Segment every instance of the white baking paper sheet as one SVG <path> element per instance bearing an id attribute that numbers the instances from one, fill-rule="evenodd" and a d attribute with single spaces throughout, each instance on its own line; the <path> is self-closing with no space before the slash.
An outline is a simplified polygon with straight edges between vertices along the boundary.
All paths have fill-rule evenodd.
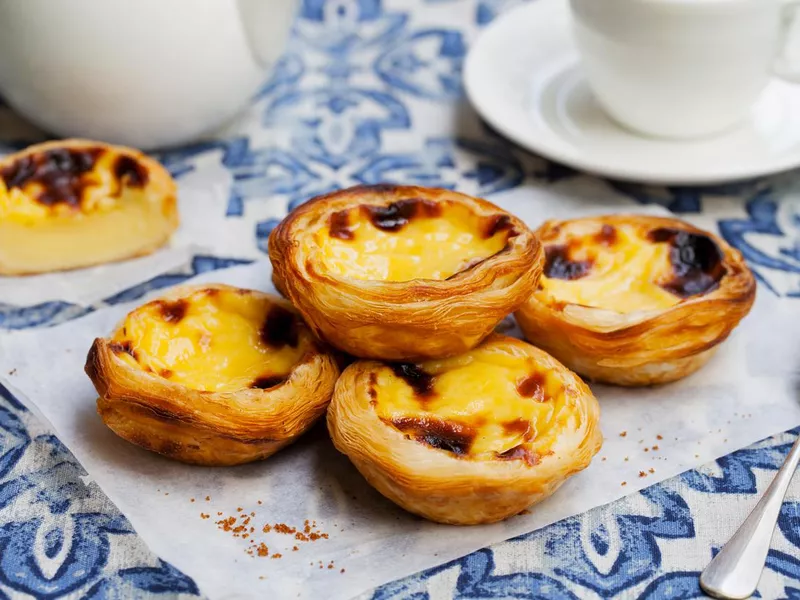
<path id="1" fill-rule="evenodd" d="M 789 376 L 800 362 L 797 346 L 798 319 L 784 303 L 761 290 L 755 310 L 702 371 L 680 382 L 659 388 L 632 389 L 592 386 L 601 403 L 605 445 L 590 467 L 567 482 L 551 499 L 508 521 L 490 526 L 460 527 L 433 524 L 405 513 L 371 489 L 347 460 L 332 447 L 324 427 L 317 426 L 296 444 L 263 462 L 235 468 L 189 467 L 146 452 L 120 439 L 104 426 L 95 411 L 95 391 L 82 369 L 92 338 L 108 334 L 131 305 L 116 306 L 46 331 L 26 331 L 0 335 L 0 377 L 53 426 L 58 435 L 158 555 L 193 577 L 210 598 L 349 598 L 378 585 L 455 558 L 482 547 L 602 505 L 800 423 L 800 405 L 794 381 Z M 494 199 L 536 226 L 546 217 L 600 212 L 590 190 L 584 202 L 579 194 L 568 197 L 523 190 Z M 204 274 L 200 279 L 271 291 L 269 262 Z M 328 537 L 312 542 L 298 541 L 291 535 L 263 531 L 263 525 L 279 523 L 302 530 L 306 521 Z M 250 515 L 245 540 L 215 523 L 232 515 Z M 246 553 L 253 543 L 268 546 L 269 556 Z M 602 210 L 643 211 L 620 201 Z M 769 359 L 758 359 L 752 349 L 770 349 Z M 783 313 L 777 331 L 773 320 Z"/>

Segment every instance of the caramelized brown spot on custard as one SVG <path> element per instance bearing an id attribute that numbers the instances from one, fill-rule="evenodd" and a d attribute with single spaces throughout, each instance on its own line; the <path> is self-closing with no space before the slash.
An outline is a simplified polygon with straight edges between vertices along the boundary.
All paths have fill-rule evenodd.
<path id="1" fill-rule="evenodd" d="M 510 436 L 520 435 L 526 438 L 531 432 L 531 422 L 525 419 L 516 419 L 514 420 L 502 423 L 503 432 Z"/>
<path id="2" fill-rule="evenodd" d="M 534 466 L 540 462 L 540 458 L 538 454 L 527 448 L 522 445 L 518 445 L 502 453 L 497 453 L 497 458 L 504 460 L 522 460 L 529 466 Z"/>
<path id="3" fill-rule="evenodd" d="M 298 324 L 296 316 L 290 311 L 278 305 L 273 305 L 268 312 L 267 318 L 261 330 L 261 340 L 268 346 L 272 348 L 279 349 L 288 345 L 293 348 L 297 346 L 298 342 Z"/>
<path id="4" fill-rule="evenodd" d="M 374 371 L 370 372 L 368 386 L 368 394 L 370 398 L 370 404 L 374 405 L 377 399 L 377 375 Z"/>
<path id="5" fill-rule="evenodd" d="M 108 345 L 109 349 L 116 354 L 126 353 L 135 358 L 136 356 L 135 351 L 132 346 L 131 342 L 128 340 L 121 342 L 110 342 Z"/>
<path id="6" fill-rule="evenodd" d="M 410 438 L 434 448 L 448 451 L 460 456 L 468 454 L 476 435 L 475 431 L 470 427 L 463 424 L 431 417 L 399 417 L 391 420 L 391 424 Z"/>
<path id="7" fill-rule="evenodd" d="M 617 239 L 617 230 L 611 225 L 607 224 L 603 224 L 600 230 L 594 237 L 594 242 L 607 246 L 613 246 Z"/>
<path id="8" fill-rule="evenodd" d="M 330 215 L 329 230 L 329 235 L 332 237 L 344 240 L 351 240 L 354 238 L 354 234 L 350 226 L 349 218 L 350 214 L 349 210 L 341 210 Z"/>
<path id="9" fill-rule="evenodd" d="M 83 176 L 92 170 L 97 160 L 104 153 L 102 148 L 75 149 L 57 148 L 22 158 L 0 170 L 0 175 L 8 188 L 23 188 L 26 184 L 35 183 L 42 186 L 36 200 L 47 207 L 62 203 L 75 208 L 80 208 L 83 190 L 88 185 Z"/>
<path id="10" fill-rule="evenodd" d="M 401 230 L 412 218 L 433 218 L 441 216 L 442 208 L 440 204 L 432 201 L 418 198 L 397 201 L 385 206 L 362 205 L 361 207 L 375 227 L 384 231 L 395 232 Z"/>
<path id="11" fill-rule="evenodd" d="M 115 160 L 113 169 L 115 175 L 120 182 L 130 187 L 142 187 L 148 183 L 148 173 L 144 166 L 139 161 L 132 157 L 125 155 L 119 155 Z"/>
<path id="12" fill-rule="evenodd" d="M 168 369 L 162 369 L 159 373 L 160 376 L 166 379 L 168 379 L 173 375 L 173 371 L 172 371 Z"/>
<path id="13" fill-rule="evenodd" d="M 434 394 L 433 389 L 434 377 L 430 374 L 426 372 L 418 365 L 411 363 L 396 363 L 389 366 L 396 376 L 403 379 L 414 391 L 415 395 L 422 399 L 428 398 Z"/>
<path id="14" fill-rule="evenodd" d="M 163 300 L 155 301 L 158 305 L 161 316 L 166 323 L 174 324 L 179 323 L 185 316 L 189 306 L 187 300 L 183 299 L 179 299 L 174 301 L 167 301 Z"/>
<path id="15" fill-rule="evenodd" d="M 545 400 L 544 390 L 545 378 L 542 373 L 534 373 L 518 381 L 517 386 L 517 390 L 520 395 L 524 397 L 528 397 L 540 402 Z"/>
<path id="16" fill-rule="evenodd" d="M 575 261 L 570 259 L 569 254 L 569 247 L 565 245 L 553 245 L 546 247 L 545 252 L 546 257 L 544 271 L 544 275 L 550 278 L 568 280 L 580 279 L 588 274 L 592 266 L 592 261 Z"/>
<path id="17" fill-rule="evenodd" d="M 500 231 L 510 230 L 512 227 L 511 219 L 509 215 L 503 214 L 497 214 L 487 218 L 486 224 L 482 232 L 484 238 L 488 239 L 492 237 Z"/>
<path id="18" fill-rule="evenodd" d="M 267 389 L 278 386 L 286 381 L 288 377 L 282 376 L 269 375 L 260 377 L 254 380 L 250 387 L 257 389 Z"/>
<path id="19" fill-rule="evenodd" d="M 707 293 L 717 288 L 726 271 L 723 265 L 723 254 L 715 242 L 707 235 L 669 228 L 658 228 L 650 232 L 648 238 L 655 243 L 670 243 L 670 261 L 674 275 L 669 281 L 658 283 L 662 288 L 681 298 L 686 298 Z"/>

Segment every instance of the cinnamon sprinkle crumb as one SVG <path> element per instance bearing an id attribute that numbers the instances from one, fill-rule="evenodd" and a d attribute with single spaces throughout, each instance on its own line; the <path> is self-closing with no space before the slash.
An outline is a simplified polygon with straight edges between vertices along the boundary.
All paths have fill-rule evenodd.
<path id="1" fill-rule="evenodd" d="M 618 435 L 623 438 L 627 436 L 627 431 L 623 431 Z"/>

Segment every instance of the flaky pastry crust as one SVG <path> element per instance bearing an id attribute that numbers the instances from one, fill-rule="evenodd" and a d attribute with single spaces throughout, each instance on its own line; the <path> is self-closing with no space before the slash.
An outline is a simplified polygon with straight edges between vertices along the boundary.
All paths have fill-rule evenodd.
<path id="1" fill-rule="evenodd" d="M 284 299 L 250 290 L 243 290 L 220 284 L 177 287 L 161 298 L 136 310 L 157 306 L 166 307 L 164 314 L 171 324 L 191 307 L 175 308 L 178 304 L 199 294 L 230 293 L 250 295 L 256 300 L 269 302 L 270 312 L 276 307 L 294 320 L 278 324 L 278 335 L 293 335 L 292 343 L 303 350 L 300 358 L 283 377 L 239 389 L 219 392 L 197 389 L 169 379 L 171 374 L 154 372 L 140 350 L 132 342 L 97 337 L 88 354 L 85 369 L 99 395 L 97 406 L 100 417 L 118 436 L 144 448 L 182 462 L 212 466 L 234 465 L 266 458 L 292 442 L 312 425 L 326 411 L 339 371 L 337 361 L 313 336 L 290 305 Z M 116 339 L 122 330 L 127 320 L 121 324 Z M 220 356 L 223 361 L 235 356 Z M 265 320 L 264 331 L 270 325 Z"/>
<path id="2" fill-rule="evenodd" d="M 165 244 L 178 225 L 176 185 L 164 167 L 138 150 L 86 140 L 72 139 L 37 144 L 0 159 L 0 275 L 20 275 L 72 269 L 145 255 Z"/>
<path id="3" fill-rule="evenodd" d="M 627 386 L 637 386 L 667 383 L 687 376 L 703 366 L 751 308 L 756 292 L 755 280 L 740 253 L 717 236 L 674 218 L 633 215 L 618 215 L 565 221 L 548 221 L 537 230 L 548 257 L 539 290 L 514 314 L 526 338 L 550 353 L 579 374 L 596 381 Z M 637 310 L 617 311 L 608 306 L 599 307 L 559 300 L 547 290 L 548 269 L 559 271 L 562 279 L 575 279 L 569 285 L 582 286 L 584 268 L 591 273 L 591 266 L 584 267 L 568 258 L 570 244 L 581 245 L 585 257 L 601 251 L 603 245 L 614 245 L 617 235 L 622 229 L 646 244 L 667 244 L 663 250 L 669 257 L 670 272 L 664 271 L 655 276 L 653 292 L 674 297 L 674 304 Z M 584 231 L 594 229 L 592 236 L 574 236 L 576 230 Z M 615 294 L 624 301 L 627 291 L 611 290 Z M 629 284 L 632 289 L 638 284 L 635 280 Z M 606 303 L 615 304 L 606 297 Z"/>
<path id="4" fill-rule="evenodd" d="M 453 358 L 449 368 L 459 369 L 449 384 L 442 381 L 448 371 L 433 376 L 424 369 L 441 369 L 446 360 L 414 365 L 359 361 L 347 367 L 338 381 L 326 420 L 335 448 L 347 455 L 364 477 L 379 492 L 408 511 L 437 522 L 466 525 L 495 522 L 511 516 L 552 495 L 567 478 L 587 467 L 603 443 L 599 425 L 599 405 L 589 388 L 578 377 L 549 355 L 523 341 L 493 333 L 476 350 Z M 484 370 L 471 376 L 468 369 L 485 367 L 490 377 L 497 377 L 496 366 L 507 361 L 525 366 L 533 375 L 510 381 L 493 380 L 499 391 L 496 402 L 471 413 L 484 393 Z M 417 389 L 418 408 L 409 411 L 409 405 L 383 407 L 399 377 Z M 452 386 L 454 406 L 437 405 L 437 384 Z M 513 400 L 507 386 L 518 389 L 513 402 L 522 402 L 520 410 L 504 406 Z M 485 443 L 485 437 L 494 435 L 501 430 L 495 446 Z M 509 377 L 516 377 L 512 367 Z"/>
<path id="5" fill-rule="evenodd" d="M 378 185 L 355 187 L 312 199 L 291 212 L 270 235 L 269 253 L 274 269 L 273 279 L 277 288 L 289 298 L 317 334 L 334 346 L 354 356 L 387 360 L 414 360 L 455 355 L 475 346 L 492 331 L 496 324 L 527 299 L 534 289 L 541 270 L 542 254 L 539 242 L 522 221 L 485 200 L 446 190 L 406 186 Z M 333 228 L 335 217 L 349 211 L 397 215 L 414 203 L 419 203 L 423 211 L 445 220 L 453 211 L 467 211 L 479 221 L 489 236 L 506 235 L 504 245 L 494 254 L 467 262 L 463 268 L 444 278 L 414 278 L 404 281 L 367 279 L 331 272 L 319 258 L 322 249 L 316 237 Z M 413 205 L 407 218 L 393 216 L 387 229 L 402 240 L 405 224 L 415 218 Z M 340 239 L 352 236 L 346 228 L 335 233 Z"/>

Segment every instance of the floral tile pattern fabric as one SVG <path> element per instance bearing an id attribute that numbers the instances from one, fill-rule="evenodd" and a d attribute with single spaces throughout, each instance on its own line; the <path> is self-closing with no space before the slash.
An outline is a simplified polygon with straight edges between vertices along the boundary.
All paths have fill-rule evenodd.
<path id="1" fill-rule="evenodd" d="M 285 212 L 314 195 L 358 183 L 399 182 L 448 187 L 483 196 L 524 185 L 557 188 L 589 181 L 633 202 L 662 205 L 677 213 L 689 214 L 720 234 L 743 253 L 766 291 L 800 307 L 800 175 L 794 173 L 738 184 L 701 188 L 664 188 L 613 181 L 600 182 L 520 150 L 484 126 L 463 98 L 460 75 L 466 51 L 483 26 L 519 0 L 303 0 L 289 47 L 247 112 L 225 130 L 204 141 L 157 155 L 180 182 L 196 173 L 217 172 L 227 181 L 227 203 L 219 214 L 207 215 L 220 227 L 248 235 L 247 248 L 197 254 L 183 268 L 156 277 L 87 308 L 59 300 L 27 307 L 0 303 L 0 331 L 54 325 L 106 305 L 136 299 L 151 290 L 173 285 L 199 273 L 248 262 L 264 254 L 269 233 Z M 672 599 L 701 597 L 697 575 L 752 508 L 788 452 L 796 430 L 769 439 L 619 501 L 383 587 L 362 597 L 378 600 L 631 598 Z M 157 558 L 44 424 L 22 406 L 6 388 L 0 387 L 0 598 L 186 598 L 201 595 L 192 579 Z M 759 594 L 765 599 L 800 599 L 800 481 L 785 501 Z M 0 102 L 0 151 L 13 151 L 43 137 L 19 120 Z"/>

